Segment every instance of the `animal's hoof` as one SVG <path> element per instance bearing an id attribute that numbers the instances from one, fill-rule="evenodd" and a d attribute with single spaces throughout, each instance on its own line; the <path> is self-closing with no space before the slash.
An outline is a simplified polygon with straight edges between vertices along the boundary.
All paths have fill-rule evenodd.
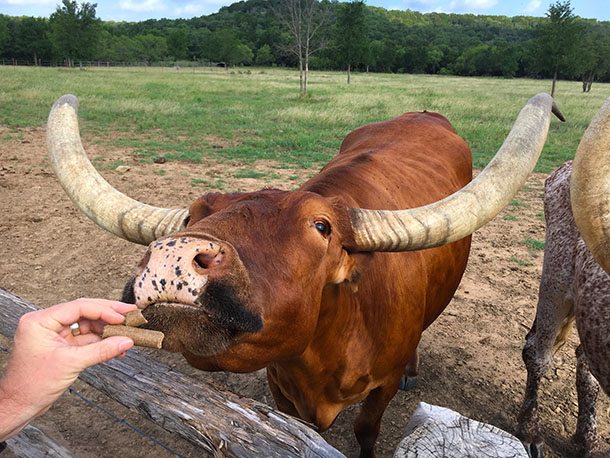
<path id="1" fill-rule="evenodd" d="M 417 377 L 413 376 L 414 377 L 408 377 L 403 375 L 401 378 L 400 382 L 399 389 L 405 391 L 409 391 L 415 389 L 417 386 Z"/>
<path id="2" fill-rule="evenodd" d="M 530 458 L 543 458 L 543 452 L 542 443 L 535 443 L 537 444 L 531 443 L 523 442 L 524 447 L 527 453 Z"/>

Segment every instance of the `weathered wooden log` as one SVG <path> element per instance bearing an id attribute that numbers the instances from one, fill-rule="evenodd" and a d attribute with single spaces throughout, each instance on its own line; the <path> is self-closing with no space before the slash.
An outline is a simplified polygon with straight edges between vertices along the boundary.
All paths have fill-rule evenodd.
<path id="1" fill-rule="evenodd" d="M 69 450 L 55 442 L 39 429 L 30 425 L 28 425 L 17 435 L 7 440 L 7 447 L 15 456 L 26 458 L 71 458 L 74 456 Z"/>
<path id="2" fill-rule="evenodd" d="M 113 399 L 155 422 L 168 431 L 178 434 L 214 456 L 269 457 L 344 457 L 341 453 L 332 447 L 314 431 L 298 420 L 251 399 L 243 398 L 229 392 L 222 392 L 201 381 L 175 371 L 136 349 L 131 349 L 125 358 L 115 360 L 88 369 L 81 374 L 80 379 L 101 391 Z M 37 307 L 0 288 L 0 333 L 12 338 L 20 316 Z"/>
<path id="3" fill-rule="evenodd" d="M 399 445 L 393 458 L 459 458 L 475 456 L 482 458 L 529 458 L 521 442 L 509 433 L 491 425 L 473 420 L 447 408 L 431 405 L 421 402 L 417 407 L 406 428 L 406 435 Z"/>

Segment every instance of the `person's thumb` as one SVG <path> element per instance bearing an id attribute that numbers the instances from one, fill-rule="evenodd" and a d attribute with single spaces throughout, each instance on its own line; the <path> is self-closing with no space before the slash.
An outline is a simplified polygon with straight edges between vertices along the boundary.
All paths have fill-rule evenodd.
<path id="1" fill-rule="evenodd" d="M 120 336 L 113 336 L 94 343 L 79 347 L 77 352 L 79 356 L 82 369 L 107 361 L 119 356 L 134 346 L 134 342 L 131 338 Z"/>

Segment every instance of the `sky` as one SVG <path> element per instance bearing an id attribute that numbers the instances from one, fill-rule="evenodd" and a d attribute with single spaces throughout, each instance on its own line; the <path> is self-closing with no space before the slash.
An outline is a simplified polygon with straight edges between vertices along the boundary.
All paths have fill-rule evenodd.
<path id="1" fill-rule="evenodd" d="M 99 0 L 89 0 L 90 3 L 97 3 L 97 16 L 106 21 L 140 21 L 148 19 L 172 18 L 188 18 L 215 13 L 221 7 L 232 3 L 237 0 Z M 513 16 L 517 15 L 544 16 L 550 4 L 557 0 L 366 0 L 367 5 L 383 7 L 387 9 L 419 11 L 423 12 L 467 13 L 485 15 L 498 15 Z M 0 0 L 0 15 L 48 17 L 62 0 Z M 572 0 L 571 4 L 576 15 L 585 18 L 593 18 L 610 22 L 610 0 Z"/>

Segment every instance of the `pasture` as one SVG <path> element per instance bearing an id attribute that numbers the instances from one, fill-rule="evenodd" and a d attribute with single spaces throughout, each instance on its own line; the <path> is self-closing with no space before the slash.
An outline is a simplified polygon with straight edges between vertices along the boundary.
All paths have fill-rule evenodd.
<path id="1" fill-rule="evenodd" d="M 0 67 L 0 235 L 3 241 L 0 286 L 42 306 L 82 296 L 119 297 L 123 284 L 145 249 L 108 235 L 75 210 L 53 175 L 46 157 L 44 126 L 52 101 L 66 92 L 79 96 L 82 139 L 97 168 L 114 186 L 133 197 L 160 206 L 184 206 L 207 191 L 253 190 L 266 186 L 294 189 L 335 154 L 344 135 L 362 124 L 417 110 L 440 111 L 472 146 L 475 165 L 482 168 L 499 147 L 520 108 L 531 95 L 550 89 L 550 81 L 488 79 L 402 75 L 357 74 L 349 87 L 340 73 L 312 72 L 309 98 L 298 98 L 298 73 L 289 70 L 157 69 L 60 69 Z M 514 433 L 526 373 L 520 357 L 524 336 L 532 321 L 541 269 L 544 238 L 541 192 L 546 173 L 573 156 L 582 132 L 609 92 L 609 85 L 595 84 L 590 94 L 581 94 L 580 83 L 559 82 L 557 100 L 568 121 L 564 125 L 553 119 L 547 143 L 536 173 L 507 209 L 474 235 L 469 268 L 451 305 L 425 334 L 420 349 L 421 362 L 419 384 L 415 391 L 398 393 L 385 414 L 378 446 L 379 457 L 390 457 L 418 400 L 441 405 Z M 197 456 L 193 448 L 78 382 L 75 388 L 93 404 L 67 393 L 49 413 L 35 422 L 82 457 L 125 456 L 174 456 L 99 409 L 109 410 L 182 455 Z M 567 440 L 575 425 L 574 352 L 575 338 L 556 355 L 556 366 L 542 383 L 540 417 L 550 456 L 568 456 L 571 452 Z M 151 351 L 151 356 L 220 387 L 273 405 L 263 371 L 243 375 L 195 372 L 177 355 Z M 350 428 L 356 409 L 350 408 L 323 437 L 350 457 L 358 450 Z M 601 436 L 610 447 L 610 403 L 602 394 L 598 414 Z M 128 171 L 116 171 L 118 165 L 130 167 Z M 0 346 L 8 349 L 9 343 L 0 338 Z"/>

